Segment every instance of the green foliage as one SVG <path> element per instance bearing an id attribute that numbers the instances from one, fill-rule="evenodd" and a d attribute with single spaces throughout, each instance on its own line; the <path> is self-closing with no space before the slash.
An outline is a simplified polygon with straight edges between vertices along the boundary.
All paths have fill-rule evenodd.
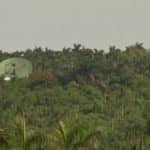
<path id="1" fill-rule="evenodd" d="M 33 65 L 33 72 L 29 78 L 19 79 L 14 79 L 9 82 L 5 82 L 1 76 L 0 81 L 0 149 L 5 150 L 80 150 L 149 150 L 150 144 L 150 57 L 150 51 L 143 48 L 142 43 L 136 43 L 135 45 L 127 47 L 124 52 L 114 46 L 110 46 L 110 52 L 106 53 L 101 50 L 84 48 L 81 44 L 75 44 L 73 48 L 65 48 L 61 51 L 53 51 L 47 48 L 44 50 L 40 47 L 33 50 L 29 49 L 23 52 L 14 52 L 12 53 L 0 52 L 0 60 L 2 61 L 8 58 L 19 57 L 21 56 L 31 61 Z"/>

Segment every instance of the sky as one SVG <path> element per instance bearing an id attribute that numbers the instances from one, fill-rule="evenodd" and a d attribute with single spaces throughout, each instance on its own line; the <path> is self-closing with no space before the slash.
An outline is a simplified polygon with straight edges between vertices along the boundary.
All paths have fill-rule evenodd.
<path id="1" fill-rule="evenodd" d="M 45 47 L 56 50 L 60 50 L 64 47 L 71 47 L 75 43 L 80 43 L 86 47 L 90 48 L 94 48 L 107 50 L 111 45 L 116 45 L 116 47 L 121 48 L 134 44 L 137 42 L 143 42 L 146 48 L 150 48 L 150 16 L 149 18 L 150 10 L 150 0 L 0 0 L 0 49 L 4 50 L 9 52 L 17 50 L 24 50 L 28 48 L 33 48 L 38 46 Z"/>

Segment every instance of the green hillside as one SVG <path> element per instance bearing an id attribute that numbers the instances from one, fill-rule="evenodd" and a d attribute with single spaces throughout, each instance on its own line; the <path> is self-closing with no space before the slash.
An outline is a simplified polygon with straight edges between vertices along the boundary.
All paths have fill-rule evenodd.
<path id="1" fill-rule="evenodd" d="M 9 82 L 5 82 L 1 76 L 0 82 L 0 150 L 87 150 L 149 150 L 150 146 L 150 51 L 144 48 L 142 44 L 137 43 L 134 45 L 126 47 L 124 51 L 113 46 L 110 47 L 110 51 L 106 54 L 103 50 L 86 48 L 80 44 L 76 44 L 71 48 L 65 48 L 61 51 L 54 51 L 47 48 L 43 49 L 39 47 L 32 50 L 28 49 L 24 51 L 9 53 L 0 51 L 0 62 L 10 57 L 7 61 L 17 59 L 17 63 L 23 63 L 16 57 L 22 57 L 32 62 L 33 70 L 31 74 L 25 78 L 14 78 Z M 27 66 L 27 73 L 31 72 L 31 65 Z M 19 75 L 25 74 L 23 69 Z M 3 67 L 1 67 L 0 71 L 3 72 Z"/>

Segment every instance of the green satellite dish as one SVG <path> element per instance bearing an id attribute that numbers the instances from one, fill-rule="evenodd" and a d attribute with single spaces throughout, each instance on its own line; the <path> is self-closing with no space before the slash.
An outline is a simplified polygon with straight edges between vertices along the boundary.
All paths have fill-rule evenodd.
<path id="1" fill-rule="evenodd" d="M 7 59 L 1 62 L 0 65 L 0 76 L 2 76 L 6 77 L 6 76 L 11 78 L 13 77 L 20 78 L 24 78 L 29 76 L 32 72 L 32 63 L 26 59 L 22 58 L 10 58 L 8 59 Z"/>

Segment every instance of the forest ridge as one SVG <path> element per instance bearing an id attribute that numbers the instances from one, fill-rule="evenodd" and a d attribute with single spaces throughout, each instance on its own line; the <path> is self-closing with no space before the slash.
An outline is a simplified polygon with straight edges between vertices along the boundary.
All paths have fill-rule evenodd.
<path id="1" fill-rule="evenodd" d="M 31 61 L 33 66 L 33 71 L 28 78 L 20 79 L 15 78 L 9 82 L 5 82 L 1 76 L 0 81 L 0 150 L 149 150 L 150 146 L 150 51 L 144 48 L 141 43 L 136 43 L 135 45 L 129 46 L 123 51 L 111 45 L 108 54 L 101 50 L 86 48 L 80 44 L 74 44 L 73 48 L 65 48 L 61 51 L 54 51 L 48 48 L 43 49 L 38 47 L 24 51 L 17 51 L 11 53 L 0 51 L 0 61 L 10 58 L 17 57 L 22 57 Z"/>

